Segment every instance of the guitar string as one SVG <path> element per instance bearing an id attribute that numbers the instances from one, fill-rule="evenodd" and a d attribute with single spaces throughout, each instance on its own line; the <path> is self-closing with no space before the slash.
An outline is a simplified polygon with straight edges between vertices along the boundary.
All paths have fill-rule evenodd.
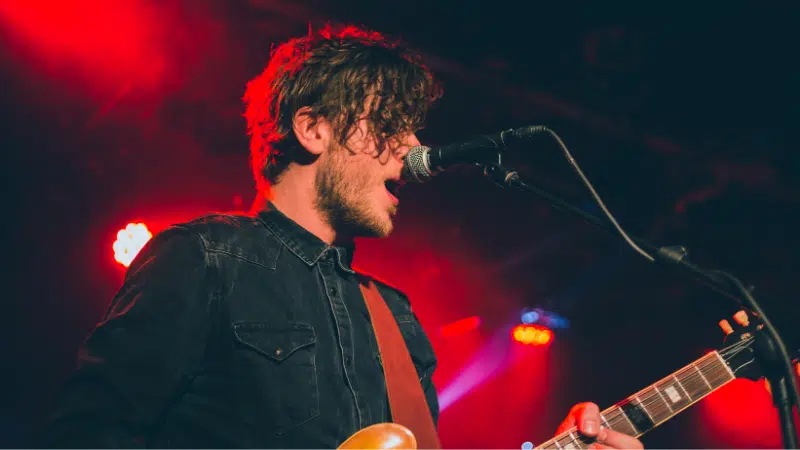
<path id="1" fill-rule="evenodd" d="M 696 382 L 702 379 L 700 374 L 709 368 L 707 368 L 708 360 L 698 360 L 698 362 L 689 365 L 674 373 L 673 376 L 678 379 L 684 392 L 688 394 L 688 385 Z M 660 395 L 652 388 L 670 378 L 668 377 L 649 386 L 638 393 L 630 396 L 625 400 L 613 406 L 621 406 L 634 400 L 635 395 L 642 395 L 639 403 L 648 404 L 650 400 L 660 399 Z M 718 371 L 719 367 L 714 367 L 714 371 L 713 376 Z M 704 373 L 703 375 L 713 375 L 710 371 L 708 374 Z M 689 375 L 686 375 L 688 372 L 693 372 Z M 700 371 L 695 370 L 696 366 Z"/>
<path id="2" fill-rule="evenodd" d="M 684 378 L 683 382 L 689 384 L 694 383 L 705 377 L 709 384 L 713 385 L 717 382 L 724 378 L 728 378 L 731 374 L 720 361 L 715 359 L 697 364 L 699 371 Z M 645 408 L 651 405 L 660 403 L 664 405 L 668 405 L 663 397 L 656 389 L 659 384 L 663 384 L 663 380 L 653 384 L 641 392 L 645 393 L 647 391 L 648 394 L 640 398 L 640 403 Z M 705 385 L 705 380 L 701 385 Z M 661 407 L 661 409 L 670 409 Z M 713 367 L 709 368 L 713 363 Z M 720 376 L 727 375 L 727 377 Z"/>
<path id="3" fill-rule="evenodd" d="M 579 438 L 574 437 L 569 433 L 577 431 L 576 426 L 571 429 L 566 431 L 559 436 L 544 443 L 542 446 L 551 443 L 556 443 L 561 446 L 565 447 L 571 444 L 586 444 Z M 606 421 L 610 428 L 614 429 L 616 425 L 624 424 L 630 420 L 625 416 L 623 416 L 623 412 L 619 407 L 619 405 L 615 405 L 613 410 L 605 415 Z M 706 373 L 707 376 L 711 376 L 714 381 L 719 381 L 719 379 L 715 376 L 728 371 L 723 368 L 714 367 L 713 371 Z M 671 412 L 670 416 L 658 422 L 658 424 L 662 423 L 676 414 Z M 691 378 L 700 379 L 699 375 L 696 375 Z M 689 405 L 695 402 L 690 399 Z M 710 391 L 704 393 L 706 394 L 710 393 Z"/>
<path id="4" fill-rule="evenodd" d="M 671 376 L 678 377 L 691 370 L 692 374 L 683 378 L 679 385 L 689 397 L 689 403 L 684 406 L 689 406 L 728 382 L 732 380 L 730 371 L 726 367 L 721 354 L 710 353 L 676 372 Z M 660 384 L 662 384 L 671 377 L 667 377 L 640 391 L 640 393 L 652 392 L 643 398 L 639 398 L 639 403 L 648 415 L 661 417 L 661 413 L 669 411 L 669 415 L 655 424 L 656 425 L 664 422 L 676 414 L 656 388 Z M 604 413 L 606 423 L 612 428 L 617 425 L 630 421 L 621 409 L 624 404 L 632 402 L 631 397 L 635 397 L 637 393 L 624 401 L 607 409 Z M 572 444 L 585 444 L 580 440 L 571 434 L 578 430 L 574 427 L 541 445 L 555 443 L 560 446 L 566 438 L 565 446 Z M 748 342 L 740 342 L 724 350 L 726 353 L 738 350 L 746 346 Z M 711 386 L 711 390 L 707 391 L 704 386 L 701 390 L 693 389 L 689 386 L 702 378 L 704 378 L 703 383 L 697 383 L 701 386 L 705 385 Z M 691 389 L 691 393 L 686 389 L 687 385 Z M 691 398 L 697 396 L 697 401 Z M 647 409 L 649 405 L 652 409 Z M 653 408 L 654 404 L 658 408 Z"/>
<path id="5" fill-rule="evenodd" d="M 712 387 L 721 381 L 720 386 L 731 379 L 730 373 L 720 361 L 706 362 L 704 367 L 697 367 L 701 372 L 686 377 L 684 381 L 689 383 L 693 383 L 704 377 L 705 379 Z M 672 409 L 663 397 L 654 387 L 658 387 L 659 381 L 650 386 L 648 389 L 655 392 L 641 399 L 641 403 L 645 409 L 654 405 L 659 407 L 654 411 L 648 410 L 648 412 L 660 412 Z M 716 364 L 709 370 L 708 366 L 713 363 Z M 705 381 L 700 385 L 705 386 Z M 702 390 L 706 390 L 704 386 Z M 698 366 L 703 366 L 703 363 Z M 700 373 L 703 374 L 702 378 Z"/>
<path id="6" fill-rule="evenodd" d="M 720 385 L 724 384 L 726 378 L 719 375 L 730 375 L 723 362 L 715 357 L 713 352 L 672 374 L 677 377 L 690 371 L 697 372 L 685 377 L 680 384 L 689 398 L 691 404 L 695 402 L 684 384 L 688 385 L 702 378 L 699 371 L 693 369 L 696 367 L 701 370 L 706 379 L 712 386 L 718 382 L 723 381 Z M 629 421 L 627 417 L 622 410 L 621 406 L 632 401 L 630 397 L 624 401 L 607 409 L 604 413 L 605 421 L 613 430 L 615 425 L 619 425 Z M 674 415 L 669 407 L 661 407 L 652 411 L 647 409 L 648 405 L 652 406 L 661 400 L 661 404 L 668 405 L 657 391 L 640 399 L 640 405 L 650 414 L 657 415 L 669 409 L 670 417 Z M 569 434 L 578 430 L 574 427 L 542 444 L 556 443 L 561 444 L 564 439 L 569 440 L 566 444 L 579 442 Z M 668 379 L 668 377 L 640 391 L 644 392 L 649 389 L 655 391 L 652 387 Z M 701 391 L 691 390 L 696 396 L 710 393 Z M 714 364 L 710 371 L 705 371 L 711 364 Z M 705 385 L 705 381 L 700 385 Z M 665 419 L 657 423 L 662 423 Z"/>
<path id="7" fill-rule="evenodd" d="M 693 383 L 704 377 L 707 378 L 701 386 L 707 382 L 710 384 L 720 381 L 720 378 L 728 378 L 731 374 L 726 367 L 726 363 L 722 359 L 722 355 L 716 354 L 712 352 L 674 373 L 671 377 L 680 377 L 688 371 L 693 373 L 689 376 L 683 377 L 682 383 L 680 379 L 679 381 L 686 394 L 691 396 L 683 385 L 685 383 Z M 658 404 L 660 399 L 662 404 L 668 405 L 663 397 L 654 387 L 665 384 L 669 384 L 669 377 L 665 377 L 639 392 L 645 394 L 648 390 L 650 394 L 640 398 L 640 402 L 646 409 L 648 405 Z M 725 352 L 735 352 L 746 346 L 749 342 L 743 341 L 724 349 Z M 632 401 L 631 398 L 638 394 L 638 392 L 616 406 Z M 706 372 L 711 365 L 714 365 L 711 371 Z M 666 410 L 662 406 L 659 412 Z M 696 366 L 698 370 L 693 370 Z"/>
<path id="8" fill-rule="evenodd" d="M 691 384 L 703 378 L 703 376 L 716 378 L 721 372 L 720 369 L 726 369 L 719 359 L 706 357 L 681 369 L 670 376 L 658 381 L 643 389 L 640 392 L 630 396 L 624 401 L 614 406 L 621 406 L 627 402 L 631 402 L 636 395 L 641 395 L 640 399 L 640 403 L 647 405 L 653 403 L 651 400 L 657 400 L 661 399 L 661 395 L 652 387 L 656 386 L 671 383 L 670 378 L 678 379 L 681 386 L 688 395 L 688 392 L 684 384 Z M 689 375 L 684 375 L 688 372 L 692 373 Z M 712 365 L 711 370 L 708 368 Z"/>
<path id="9" fill-rule="evenodd" d="M 690 405 L 697 401 L 691 398 L 706 395 L 730 381 L 730 373 L 725 366 L 725 362 L 715 356 L 722 356 L 718 351 L 716 355 L 712 352 L 679 370 L 674 373 L 671 377 L 680 377 L 679 384 L 685 394 L 689 396 Z M 675 414 L 662 397 L 653 387 L 666 382 L 670 377 L 665 377 L 639 392 L 643 393 L 649 391 L 653 392 L 640 399 L 640 405 L 650 414 L 657 416 L 666 411 L 670 410 L 670 415 L 657 423 L 662 423 Z M 606 423 L 613 429 L 615 425 L 623 424 L 630 421 L 621 409 L 622 405 L 631 402 L 634 395 L 603 412 Z M 578 429 L 575 426 L 541 445 L 557 442 L 559 446 L 565 438 L 573 443 L 577 442 L 570 434 Z M 705 392 L 705 387 L 701 390 L 692 389 L 690 385 L 704 377 L 706 378 L 703 383 L 699 383 L 700 387 L 707 383 L 712 386 L 718 382 L 723 381 L 716 387 L 712 387 L 711 391 Z M 746 346 L 747 342 L 743 341 L 722 350 L 726 353 L 736 351 Z M 668 407 L 661 406 L 657 409 L 647 410 L 648 405 L 652 406 L 659 403 Z M 690 375 L 683 377 L 689 371 L 694 372 Z M 713 364 L 711 371 L 706 369 Z M 686 388 L 691 389 L 691 394 Z"/>
<path id="10" fill-rule="evenodd" d="M 689 405 L 696 402 L 693 397 L 706 395 L 731 380 L 726 377 L 731 374 L 726 368 L 725 363 L 722 359 L 722 353 L 737 352 L 748 345 L 749 341 L 741 341 L 720 351 L 709 353 L 672 374 L 654 383 L 640 392 L 653 392 L 639 399 L 641 405 L 649 415 L 659 416 L 668 409 L 671 414 L 660 423 L 675 415 L 672 409 L 660 393 L 654 388 L 661 384 L 669 384 L 672 377 L 689 398 Z M 615 405 L 602 412 L 606 422 L 611 427 L 630 421 L 621 409 L 621 406 L 632 401 L 631 397 Z M 567 439 L 575 443 L 575 439 L 571 437 L 570 432 L 574 432 L 578 429 L 574 427 L 543 443 L 542 445 L 555 442 L 561 443 L 562 439 Z M 704 393 L 705 388 L 700 390 L 692 389 L 691 385 L 702 378 L 706 378 L 700 386 L 707 384 L 712 386 L 711 391 Z M 658 405 L 660 399 L 663 405 L 648 411 L 648 406 Z M 714 364 L 711 371 L 705 372 L 710 364 Z M 692 374 L 688 376 L 682 376 L 691 370 Z M 722 381 L 718 387 L 713 387 L 718 381 Z"/>
<path id="11" fill-rule="evenodd" d="M 704 367 L 705 371 L 702 376 L 698 373 L 690 375 L 684 378 L 681 385 L 687 384 L 683 387 L 690 400 L 694 397 L 701 396 L 708 393 L 707 389 L 706 380 L 711 387 L 711 391 L 715 389 L 715 385 L 721 386 L 726 381 L 730 381 L 730 375 L 724 367 L 714 367 L 710 370 Z M 653 392 L 639 398 L 639 403 L 646 412 L 654 416 L 660 416 L 664 411 L 671 410 L 666 402 L 652 386 L 656 386 L 657 383 L 648 388 Z M 620 409 L 624 404 L 631 403 L 634 399 L 629 398 L 614 406 L 617 408 L 614 417 L 618 417 L 622 413 Z M 700 389 L 693 389 L 689 385 L 695 383 L 703 388 Z M 705 377 L 703 383 L 698 382 Z M 652 408 L 655 404 L 659 408 Z"/>
<path id="12" fill-rule="evenodd" d="M 609 412 L 604 415 L 606 424 L 612 429 L 616 429 L 616 431 L 627 431 L 632 424 L 618 405 L 609 408 Z M 567 447 L 571 444 L 577 445 L 579 449 L 584 443 L 580 437 L 573 437 L 575 432 L 577 432 L 577 428 L 573 427 L 560 435 L 542 444 L 538 448 L 545 448 L 554 443 L 558 446 L 563 447 Z M 724 372 L 718 368 L 713 371 L 705 374 L 711 376 L 714 381 L 718 381 L 717 375 Z M 662 420 L 654 423 L 656 425 L 664 422 L 676 414 L 670 410 L 670 415 Z M 699 400 L 691 400 L 691 393 L 690 396 L 690 402 L 684 406 L 689 406 Z M 617 426 L 625 424 L 625 430 L 617 430 Z M 700 397 L 711 392 L 711 391 L 701 393 Z M 699 380 L 700 376 L 692 376 L 695 378 Z M 692 390 L 692 393 L 699 393 L 698 391 Z M 656 415 L 655 411 L 650 413 Z M 665 411 L 665 408 L 660 411 Z"/>

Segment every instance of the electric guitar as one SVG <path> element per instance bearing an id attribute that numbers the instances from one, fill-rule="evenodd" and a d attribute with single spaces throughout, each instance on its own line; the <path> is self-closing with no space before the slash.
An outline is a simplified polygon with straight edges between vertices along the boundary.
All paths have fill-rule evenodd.
<path id="1" fill-rule="evenodd" d="M 726 334 L 723 348 L 713 351 L 609 408 L 601 412 L 602 426 L 638 438 L 736 378 L 745 378 L 756 380 L 761 378 L 754 352 L 755 336 L 764 326 L 754 318 L 741 311 L 734 316 L 737 326 L 735 330 L 727 320 L 720 321 L 720 325 Z M 360 430 L 340 445 L 339 449 L 417 449 L 416 441 L 412 432 L 402 425 L 391 423 L 380 423 Z M 594 439 L 580 436 L 574 427 L 541 444 L 536 448 L 565 450 L 570 449 L 585 449 Z"/>

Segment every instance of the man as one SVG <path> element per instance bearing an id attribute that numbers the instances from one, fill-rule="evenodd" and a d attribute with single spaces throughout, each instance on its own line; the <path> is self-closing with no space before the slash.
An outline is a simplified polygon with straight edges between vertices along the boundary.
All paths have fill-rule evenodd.
<path id="1" fill-rule="evenodd" d="M 394 191 L 408 149 L 420 143 L 414 133 L 422 127 L 429 106 L 441 95 L 435 81 L 414 53 L 376 33 L 349 27 L 323 30 L 276 47 L 265 71 L 248 84 L 245 96 L 253 171 L 264 206 L 253 216 L 211 215 L 172 227 L 154 237 L 133 262 L 103 321 L 94 330 L 79 353 L 79 367 L 57 402 L 45 433 L 46 446 L 108 447 L 277 447 L 334 448 L 359 429 L 392 420 L 381 356 L 359 281 L 366 277 L 352 270 L 353 237 L 388 237 L 399 202 Z M 377 281 L 379 291 L 402 334 L 434 423 L 438 417 L 438 403 L 432 377 L 436 363 L 431 345 L 403 293 Z M 597 447 L 641 448 L 640 441 L 601 428 L 597 405 L 585 404 L 576 407 L 564 423 L 599 439 Z"/>

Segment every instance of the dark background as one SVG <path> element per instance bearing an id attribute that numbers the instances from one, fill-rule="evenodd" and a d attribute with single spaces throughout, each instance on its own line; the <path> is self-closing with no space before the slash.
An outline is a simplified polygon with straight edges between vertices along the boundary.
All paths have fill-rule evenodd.
<path id="1" fill-rule="evenodd" d="M 796 150 L 798 11 L 796 3 L 732 6 L 565 4 L 494 2 L 425 2 L 188 0 L 161 2 L 3 2 L 1 60 L 3 163 L 5 198 L 2 344 L 4 388 L 0 410 L 0 445 L 24 447 L 73 364 L 77 348 L 104 311 L 123 274 L 110 249 L 117 231 L 129 222 L 143 221 L 153 230 L 211 211 L 246 210 L 253 199 L 241 98 L 245 82 L 263 70 L 271 45 L 329 22 L 356 22 L 402 38 L 422 51 L 444 84 L 445 94 L 420 137 L 427 144 L 445 143 L 521 125 L 544 124 L 559 133 L 624 229 L 660 245 L 685 244 L 697 265 L 730 270 L 751 285 L 793 349 L 799 348 L 797 291 L 799 182 Z M 440 175 L 430 184 L 405 188 L 396 234 L 386 240 L 360 242 L 357 263 L 407 291 L 442 360 L 436 380 L 441 389 L 450 385 L 477 356 L 493 332 L 517 321 L 520 307 L 544 307 L 571 320 L 549 348 L 532 351 L 524 365 L 501 363 L 501 371 L 469 390 L 441 414 L 441 433 L 445 447 L 513 447 L 547 440 L 573 403 L 590 400 L 606 407 L 722 344 L 717 322 L 736 311 L 735 305 L 704 288 L 657 270 L 615 237 L 553 210 L 543 202 L 494 186 L 477 171 L 466 169 Z M 647 447 L 780 447 L 777 423 L 766 392 L 757 384 L 738 380 L 642 439 Z M 507 162 L 527 178 L 598 214 L 597 208 L 553 141 L 544 136 L 510 152 Z M 438 327 L 473 314 L 483 319 L 479 335 L 447 340 L 437 336 Z"/>

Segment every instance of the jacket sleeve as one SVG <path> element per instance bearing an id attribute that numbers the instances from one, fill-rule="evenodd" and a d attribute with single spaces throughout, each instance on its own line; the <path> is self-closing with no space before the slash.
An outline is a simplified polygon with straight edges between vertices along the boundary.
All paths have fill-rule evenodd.
<path id="1" fill-rule="evenodd" d="M 438 396 L 435 384 L 432 379 L 433 374 L 436 366 L 435 364 L 429 368 L 422 382 L 422 387 L 424 391 L 428 405 L 430 410 L 434 425 L 438 429 L 438 421 L 440 409 L 439 408 Z"/>
<path id="2" fill-rule="evenodd" d="M 78 354 L 78 366 L 57 398 L 40 436 L 44 447 L 84 447 L 127 448 L 144 446 L 158 419 L 180 388 L 186 377 L 202 356 L 207 338 L 209 299 L 206 252 L 199 236 L 184 228 L 174 227 L 153 237 L 137 256 L 127 271 L 124 282 L 112 301 L 103 319 L 90 334 Z"/>

